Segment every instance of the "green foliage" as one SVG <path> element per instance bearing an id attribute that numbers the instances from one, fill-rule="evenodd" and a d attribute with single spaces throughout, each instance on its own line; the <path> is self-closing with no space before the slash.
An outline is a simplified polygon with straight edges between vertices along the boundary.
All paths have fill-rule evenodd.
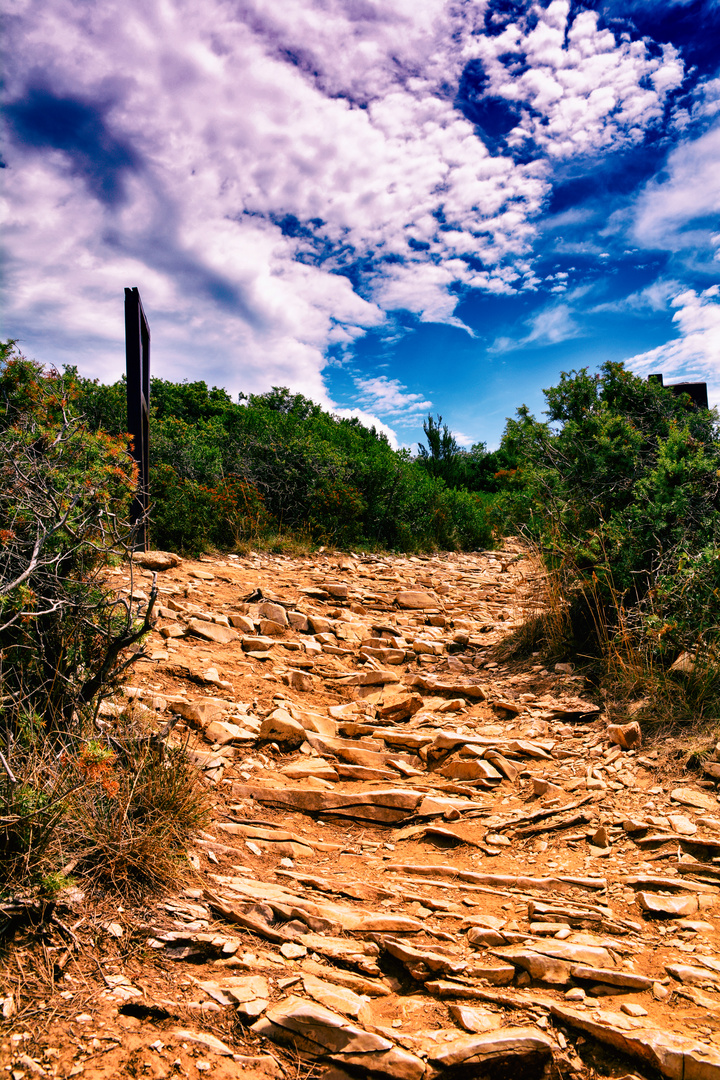
<path id="1" fill-rule="evenodd" d="M 118 687 L 122 674 L 137 655 L 124 652 L 148 631 L 155 591 L 142 619 L 128 600 L 118 597 L 105 580 L 108 562 L 128 554 L 132 534 L 125 517 L 137 480 L 126 436 L 91 427 L 77 412 L 78 380 L 72 369 L 61 375 L 21 356 L 12 341 L 0 346 L 0 863 L 3 880 L 35 879 L 45 891 L 53 887 L 54 860 L 72 854 L 75 843 L 84 865 L 93 865 L 95 847 L 82 848 L 82 834 L 70 826 L 80 815 L 86 829 L 93 829 L 92 813 L 103 801 L 131 792 L 117 812 L 132 824 L 133 844 L 115 853 L 114 878 L 142 876 L 132 854 L 141 846 L 150 859 L 156 837 L 162 838 L 153 873 L 156 881 L 168 859 L 176 858 L 195 814 L 181 814 L 183 798 L 189 807 L 199 806 L 186 761 L 170 756 L 158 768 L 127 753 L 115 769 L 116 747 L 137 735 L 121 720 L 112 731 L 96 723 L 98 702 Z M 83 392 L 101 418 L 114 396 L 93 382 Z M 177 809 L 178 819 L 169 827 L 156 822 L 168 810 Z M 103 796 L 88 802 L 90 790 Z"/>
<path id="2" fill-rule="evenodd" d="M 617 363 L 607 363 L 593 376 L 585 369 L 562 374 L 559 385 L 546 391 L 548 423 L 538 423 L 523 407 L 508 425 L 502 446 L 519 461 L 514 491 L 508 487 L 503 498 L 506 517 L 540 545 L 551 570 L 565 581 L 565 596 L 574 597 L 575 612 L 585 611 L 586 626 L 613 648 L 620 639 L 645 653 L 654 664 L 668 665 L 682 650 L 714 650 L 720 640 L 720 437 L 716 412 L 696 408 L 687 396 L 677 397 L 657 383 L 643 381 Z"/>
<path id="3" fill-rule="evenodd" d="M 126 895 L 165 885 L 188 873 L 185 846 L 189 832 L 208 823 L 209 801 L 184 748 L 174 747 L 165 752 L 150 736 L 131 726 L 115 732 L 113 743 L 116 753 L 99 755 L 86 746 L 73 763 L 84 779 L 69 805 L 66 823 L 66 841 L 77 854 L 76 870 L 98 883 Z"/>
<path id="4" fill-rule="evenodd" d="M 20 356 L 12 346 L 6 347 L 0 368 L 0 642 L 5 721 L 19 738 L 27 734 L 30 716 L 46 730 L 68 731 L 75 712 L 90 704 L 99 680 L 108 676 L 131 628 L 130 613 L 107 596 L 102 577 L 109 555 L 122 551 L 123 521 L 136 480 L 126 441 L 100 430 L 93 433 L 72 413 L 76 388 L 71 377 L 43 371 L 40 366 Z"/>
<path id="5" fill-rule="evenodd" d="M 516 457 L 510 452 L 508 442 L 497 451 L 488 452 L 485 443 L 476 443 L 467 451 L 459 447 L 447 424 L 444 424 L 440 415 L 433 419 L 432 414 L 422 423 L 428 446 L 419 442 L 417 463 L 431 475 L 442 479 L 449 487 L 476 492 L 492 493 L 504 490 L 507 478 L 517 465 Z"/>
<path id="6" fill-rule="evenodd" d="M 459 447 L 447 424 L 443 424 L 442 417 L 438 414 L 435 420 L 429 413 L 427 418 L 423 423 L 423 430 L 427 440 L 427 447 L 422 443 L 418 443 L 419 457 L 420 462 L 432 476 L 441 477 L 448 483 L 452 483 L 456 479 L 458 471 L 457 464 L 459 452 Z"/>
<path id="7" fill-rule="evenodd" d="M 280 387 L 233 402 L 224 390 L 198 382 L 179 384 L 153 378 L 150 399 L 151 494 L 151 543 L 192 555 L 214 547 L 229 548 L 291 536 L 312 542 L 342 547 L 364 545 L 408 550 L 486 546 L 493 542 L 487 500 L 464 494 L 450 478 L 413 460 L 407 452 L 394 451 L 383 434 L 363 426 L 357 419 L 338 418 L 299 394 Z M 113 402 L 116 416 L 125 417 L 118 400 L 126 391 L 121 381 L 110 388 L 80 378 L 80 404 L 91 425 L 105 426 Z M 475 465 L 484 454 L 484 448 L 472 458 Z"/>

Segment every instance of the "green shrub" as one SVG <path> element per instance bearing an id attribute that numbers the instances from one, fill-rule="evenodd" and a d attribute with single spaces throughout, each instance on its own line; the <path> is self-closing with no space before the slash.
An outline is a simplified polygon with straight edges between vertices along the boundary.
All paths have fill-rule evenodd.
<path id="1" fill-rule="evenodd" d="M 547 391 L 548 423 L 537 423 L 524 408 L 508 426 L 505 439 L 520 462 L 514 488 L 508 487 L 500 501 L 507 519 L 536 543 L 561 589 L 555 591 L 569 607 L 568 625 L 582 649 L 594 640 L 616 670 L 664 672 L 683 650 L 714 657 L 720 645 L 720 437 L 716 412 L 696 408 L 688 397 L 677 397 L 655 382 L 647 383 L 616 363 L 606 363 L 594 377 L 586 369 L 563 374 L 559 385 Z"/>
<path id="2" fill-rule="evenodd" d="M 183 839 L 202 809 L 195 780 L 183 755 L 171 754 L 156 765 L 157 750 L 139 757 L 129 748 L 120 756 L 117 749 L 136 736 L 124 720 L 109 731 L 96 723 L 99 701 L 117 689 L 127 668 L 138 655 L 125 652 L 148 632 L 156 588 L 144 612 L 111 590 L 105 576 L 109 562 L 128 555 L 133 537 L 125 517 L 137 480 L 126 437 L 88 428 L 76 411 L 78 385 L 71 372 L 61 376 L 23 358 L 10 341 L 0 347 L 0 781 L 0 874 L 4 881 L 49 880 L 75 851 L 85 867 L 93 867 L 95 858 L 109 859 L 107 852 L 86 843 L 76 824 L 81 819 L 85 830 L 102 833 L 109 805 L 124 797 L 121 808 L 132 828 L 132 844 L 123 833 L 113 864 L 112 881 L 156 882 L 182 849 Z M 138 849 L 159 852 L 154 871 L 142 870 Z M 170 823 L 163 820 L 167 812 L 177 815 Z"/>
<path id="3" fill-rule="evenodd" d="M 499 485 L 490 471 L 507 460 L 507 454 L 487 455 L 480 443 L 470 452 L 458 451 L 452 459 L 459 469 L 435 468 L 432 460 L 413 460 L 407 451 L 393 451 L 383 433 L 364 427 L 358 420 L 335 417 L 299 394 L 280 388 L 233 403 L 225 391 L 201 382 L 178 384 L 152 379 L 150 404 L 151 512 L 150 532 L 152 545 L 194 555 L 211 548 L 237 548 L 249 543 L 274 545 L 278 536 L 340 547 L 363 546 L 410 550 L 486 546 L 492 542 L 488 497 L 468 497 L 465 482 L 480 490 Z M 102 388 L 96 381 L 80 380 L 82 407 L 94 425 L 119 424 L 109 413 L 123 415 L 120 406 L 124 383 Z"/>
<path id="4" fill-rule="evenodd" d="M 209 808 L 208 796 L 183 747 L 165 748 L 154 741 L 152 732 L 146 732 L 131 722 L 116 726 L 113 735 L 113 753 L 89 754 L 87 744 L 72 766 L 85 779 L 68 801 L 63 843 L 74 853 L 75 873 L 82 873 L 91 881 L 127 895 L 140 893 L 175 881 L 188 872 L 185 848 L 189 832 L 207 823 Z"/>

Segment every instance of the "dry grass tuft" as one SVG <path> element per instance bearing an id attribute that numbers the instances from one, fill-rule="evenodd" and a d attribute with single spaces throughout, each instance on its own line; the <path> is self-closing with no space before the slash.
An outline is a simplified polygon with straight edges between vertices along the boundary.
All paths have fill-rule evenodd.
<path id="1" fill-rule="evenodd" d="M 78 739 L 59 747 L 46 738 L 35 737 L 21 752 L 17 751 L 0 778 L 0 873 L 8 891 L 33 886 L 41 895 L 53 891 L 54 883 L 64 868 L 85 885 L 109 889 L 128 897 L 166 888 L 188 874 L 186 846 L 190 833 L 209 819 L 210 799 L 184 746 L 168 746 L 126 714 L 102 738 Z"/>
<path id="2" fill-rule="evenodd" d="M 167 749 L 132 730 L 113 740 L 114 758 L 109 768 L 75 793 L 67 818 L 65 844 L 75 863 L 75 872 L 83 875 L 88 881 L 128 896 L 139 896 L 146 892 L 164 888 L 187 876 L 188 866 L 185 849 L 189 834 L 206 823 L 209 813 L 209 798 L 184 747 L 177 746 Z"/>

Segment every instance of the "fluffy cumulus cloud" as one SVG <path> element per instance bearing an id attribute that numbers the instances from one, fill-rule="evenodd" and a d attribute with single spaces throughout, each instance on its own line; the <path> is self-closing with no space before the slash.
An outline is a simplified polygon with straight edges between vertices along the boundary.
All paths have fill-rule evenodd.
<path id="1" fill-rule="evenodd" d="M 398 379 L 391 379 L 386 376 L 366 377 L 356 376 L 354 381 L 362 404 L 381 414 L 402 419 L 406 421 L 411 417 L 421 415 L 431 408 L 433 402 L 423 399 L 423 395 L 410 392 Z"/>
<path id="2" fill-rule="evenodd" d="M 636 205 L 633 231 L 635 240 L 644 247 L 673 251 L 694 251 L 700 259 L 720 259 L 720 123 L 717 123 L 698 138 L 678 146 L 669 156 L 663 175 L 646 186 Z"/>
<path id="3" fill-rule="evenodd" d="M 9 135 L 4 186 L 8 281 L 7 329 L 43 359 L 74 362 L 106 379 L 122 370 L 122 287 L 138 284 L 152 320 L 155 371 L 169 378 L 204 376 L 237 392 L 286 384 L 332 406 L 322 375 L 330 352 L 342 358 L 368 330 L 383 330 L 396 310 L 410 311 L 418 320 L 459 324 L 456 302 L 468 289 L 505 295 L 536 287 L 531 250 L 556 160 L 636 143 L 656 123 L 684 71 L 674 47 L 651 50 L 645 42 L 601 27 L 594 11 L 572 12 L 568 1 L 498 5 L 502 18 L 486 0 L 468 5 L 449 0 L 203 0 L 86 0 L 11 0 L 8 6 L 6 96 Z M 431 403 L 387 376 L 358 378 L 355 415 L 388 421 L 420 415 Z M 636 219 L 638 236 L 680 233 L 684 181 L 703 155 L 699 145 L 693 161 L 677 158 L 670 172 L 671 207 L 661 210 L 650 189 Z M 570 313 L 560 304 L 537 318 L 527 340 L 558 340 L 574 331 Z M 702 107 L 711 110 L 714 92 L 709 86 Z"/>
<path id="4" fill-rule="evenodd" d="M 600 27 L 597 11 L 578 10 L 567 0 L 552 0 L 546 8 L 532 4 L 518 12 L 513 4 L 499 10 L 490 20 L 492 32 L 469 35 L 465 55 L 476 63 L 468 78 L 467 97 L 478 123 L 516 152 L 540 149 L 555 160 L 612 147 L 614 151 L 642 140 L 648 127 L 661 119 L 668 94 L 683 82 L 684 66 L 676 48 L 666 44 L 656 56 L 646 42 Z"/>
<path id="5" fill-rule="evenodd" d="M 677 337 L 658 347 L 633 357 L 627 362 L 639 374 L 657 370 L 671 378 L 705 379 L 711 383 L 717 395 L 720 390 L 720 287 L 713 285 L 699 293 L 691 289 L 680 292 L 670 301 L 674 309 L 673 322 L 677 330 Z"/>

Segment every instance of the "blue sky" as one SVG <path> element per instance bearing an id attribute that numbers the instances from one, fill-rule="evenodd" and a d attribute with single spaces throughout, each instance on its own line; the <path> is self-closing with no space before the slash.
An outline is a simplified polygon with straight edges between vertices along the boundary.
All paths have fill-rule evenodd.
<path id="1" fill-rule="evenodd" d="M 18 338 L 25 352 L 48 364 L 76 363 L 82 372 L 109 382 L 123 373 L 123 287 L 138 285 L 151 323 L 153 374 L 172 379 L 204 379 L 237 394 L 286 384 L 339 412 L 377 423 L 401 446 L 417 441 L 426 412 L 441 413 L 462 445 L 498 443 L 506 419 L 523 402 L 537 413 L 561 370 L 623 359 L 639 373 L 708 380 L 712 403 L 720 402 L 720 8 L 719 0 L 551 0 L 141 0 L 7 0 L 3 193 L 5 292 L 3 335 Z"/>

